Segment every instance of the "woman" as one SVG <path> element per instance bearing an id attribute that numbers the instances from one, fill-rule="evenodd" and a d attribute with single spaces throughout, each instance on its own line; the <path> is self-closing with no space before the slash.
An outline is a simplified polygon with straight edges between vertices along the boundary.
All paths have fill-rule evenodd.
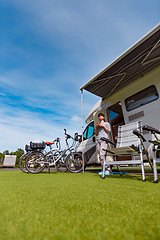
<path id="1" fill-rule="evenodd" d="M 102 150 L 107 148 L 107 146 L 106 142 L 101 140 L 102 137 L 109 138 L 108 135 L 108 134 L 110 131 L 110 124 L 107 122 L 105 122 L 105 117 L 103 113 L 99 113 L 98 115 L 99 121 L 101 123 L 96 124 L 95 133 L 97 137 L 96 142 L 96 147 L 99 157 L 102 168 L 103 167 L 105 152 L 106 151 Z M 106 166 L 105 171 L 105 175 L 111 175 L 113 174 L 111 169 L 110 166 Z M 103 168 L 102 171 L 98 174 L 101 175 L 103 174 Z"/>

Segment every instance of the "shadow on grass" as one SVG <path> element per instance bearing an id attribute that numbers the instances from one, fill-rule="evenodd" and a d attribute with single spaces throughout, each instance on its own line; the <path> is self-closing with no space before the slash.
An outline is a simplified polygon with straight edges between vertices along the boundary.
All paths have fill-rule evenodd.
<path id="1" fill-rule="evenodd" d="M 42 175 L 47 174 L 52 174 L 63 173 L 67 173 L 65 171 L 63 172 L 54 170 L 54 171 L 47 172 L 49 171 L 47 170 L 43 170 L 42 172 L 36 173 L 25 172 L 21 171 L 22 174 L 30 174 L 35 175 L 44 174 Z"/>
<path id="2" fill-rule="evenodd" d="M 63 171 L 59 171 L 54 169 L 54 170 L 47 171 L 49 170 L 46 169 L 41 172 L 39 173 L 42 174 L 63 174 L 68 173 L 70 172 L 65 170 Z"/>
<path id="3" fill-rule="evenodd" d="M 112 179 L 110 178 L 118 179 L 123 181 L 125 178 L 125 180 L 129 180 L 131 179 L 137 181 L 143 181 L 142 179 L 142 175 L 140 174 L 136 175 L 133 171 L 132 175 L 130 172 L 129 174 L 125 173 L 121 176 L 119 173 L 111 175 L 112 176 L 105 176 L 105 179 L 101 179 L 103 180 L 107 180 L 108 178 Z M 50 170 L 50 173 L 46 168 L 45 170 L 39 173 L 38 173 L 34 175 L 41 174 L 45 175 L 48 174 L 50 175 L 55 174 L 53 175 L 62 174 L 66 174 L 70 173 L 71 174 L 70 172 L 66 171 L 63 172 L 55 170 L 54 168 L 54 170 Z M 86 173 L 90 173 L 90 174 L 98 179 L 98 178 L 102 178 L 102 177 L 98 175 L 99 170 L 98 172 L 97 170 L 95 171 L 86 171 L 84 174 Z M 145 176 L 147 182 L 154 183 L 154 179 L 153 175 L 149 176 Z M 160 177 L 158 177 L 158 181 L 160 182 Z M 75 175 L 78 173 L 71 173 Z M 79 173 L 79 174 L 83 174 L 82 173 L 83 172 Z M 29 174 L 33 174 L 31 173 L 26 173 Z M 23 171 L 22 173 L 24 173 Z"/>
<path id="4" fill-rule="evenodd" d="M 152 176 L 145 176 L 146 180 L 147 181 L 143 181 L 142 179 L 142 175 L 134 175 L 134 172 L 131 176 L 131 174 L 123 174 L 122 176 L 119 174 L 114 175 L 114 174 L 110 176 L 105 176 L 105 179 L 101 179 L 104 180 L 108 178 L 109 179 L 114 178 L 112 179 L 117 179 L 121 181 L 122 179 L 122 182 L 125 178 L 125 180 L 129 180 L 131 179 L 136 181 L 147 182 L 154 183 L 154 177 Z M 94 176 L 98 178 L 103 178 L 97 174 L 97 175 Z M 160 181 L 160 178 L 157 179 Z"/>

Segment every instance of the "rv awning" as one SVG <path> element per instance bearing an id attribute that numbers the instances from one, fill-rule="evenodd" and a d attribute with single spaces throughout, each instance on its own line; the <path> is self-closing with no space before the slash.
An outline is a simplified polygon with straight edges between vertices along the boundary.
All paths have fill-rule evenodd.
<path id="1" fill-rule="evenodd" d="M 111 94 L 132 81 L 136 78 L 142 76 L 146 73 L 160 64 L 160 23 L 157 26 L 141 39 L 124 53 L 118 58 L 87 83 L 83 86 L 82 86 L 80 90 L 84 89 L 98 96 L 103 97 L 109 97 Z"/>

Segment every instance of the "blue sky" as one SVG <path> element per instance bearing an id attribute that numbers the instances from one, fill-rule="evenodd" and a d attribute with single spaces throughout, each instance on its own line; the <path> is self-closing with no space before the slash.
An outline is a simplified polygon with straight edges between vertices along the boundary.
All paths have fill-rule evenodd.
<path id="1" fill-rule="evenodd" d="M 7 150 L 14 151 L 19 147 L 24 148 L 25 144 L 35 140 L 41 140 L 50 141 L 59 136 L 63 142 L 64 136 L 63 129 L 67 128 L 72 135 L 75 131 L 81 132 L 81 97 L 79 89 L 83 85 L 110 63 L 155 26 L 159 23 L 160 0 L 147 1 L 141 0 L 111 0 L 41 0 L 0 0 L 0 30 L 1 34 L 0 39 L 0 152 Z M 99 98 L 85 91 L 84 96 L 84 116 L 85 118 L 90 110 Z"/>

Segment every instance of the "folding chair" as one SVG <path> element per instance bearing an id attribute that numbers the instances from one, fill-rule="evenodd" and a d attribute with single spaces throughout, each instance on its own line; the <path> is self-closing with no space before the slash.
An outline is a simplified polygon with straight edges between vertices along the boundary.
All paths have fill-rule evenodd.
<path id="1" fill-rule="evenodd" d="M 5 155 L 3 163 L 4 168 L 5 167 L 15 167 L 16 160 L 17 156 L 15 155 Z"/>
<path id="2" fill-rule="evenodd" d="M 149 140 L 150 143 L 152 143 L 152 148 L 153 164 L 154 179 L 154 183 L 158 183 L 157 168 L 156 164 L 159 163 L 160 163 L 160 156 L 159 158 L 158 153 L 160 150 L 160 140 L 157 135 L 158 134 L 159 136 L 160 132 L 159 130 L 147 125 L 146 125 L 142 127 L 142 129 L 147 131 L 151 132 L 151 133 L 153 136 L 154 140 Z"/>
<path id="3" fill-rule="evenodd" d="M 106 153 L 103 166 L 103 172 L 102 179 L 106 178 L 105 177 L 105 166 L 108 165 L 115 165 L 119 167 L 121 165 L 133 165 L 137 164 L 141 166 L 142 174 L 142 178 L 144 182 L 145 180 L 145 174 L 144 169 L 143 154 L 145 154 L 151 166 L 151 162 L 149 158 L 148 159 L 148 154 L 144 146 L 143 142 L 145 142 L 146 141 L 142 134 L 142 121 L 138 121 L 140 122 L 136 122 L 124 125 L 118 127 L 118 131 L 117 142 L 116 147 L 109 149 L 105 149 Z M 120 156 L 127 156 L 130 158 L 127 160 L 119 160 L 116 158 Z M 106 138 L 102 138 L 100 139 L 106 141 L 107 145 L 112 144 L 114 144 Z M 106 161 L 107 157 L 108 156 L 113 156 L 113 161 L 108 162 Z"/>

